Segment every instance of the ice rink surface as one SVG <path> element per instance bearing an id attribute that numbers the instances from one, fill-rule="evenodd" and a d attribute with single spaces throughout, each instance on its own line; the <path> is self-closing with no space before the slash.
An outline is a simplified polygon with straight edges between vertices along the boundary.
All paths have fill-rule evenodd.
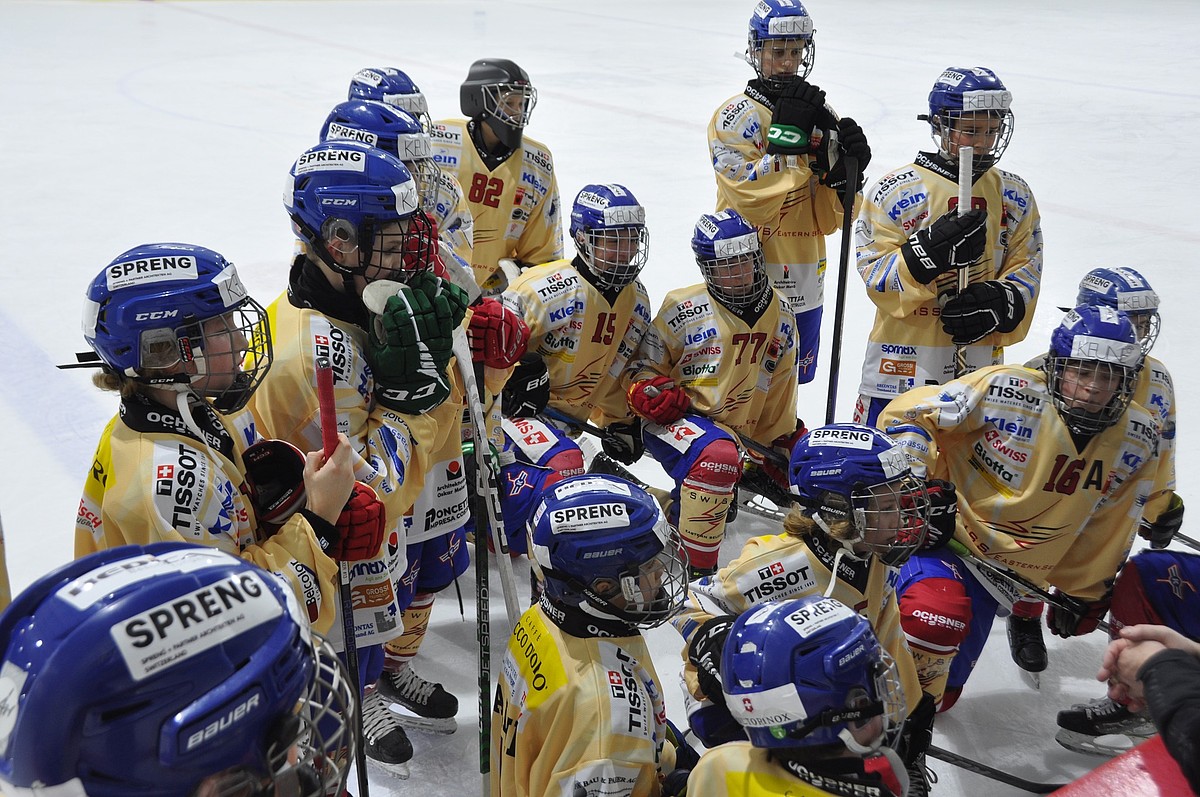
<path id="1" fill-rule="evenodd" d="M 528 134 L 552 148 L 564 204 L 587 182 L 624 182 L 644 203 L 652 233 L 651 260 L 642 277 L 656 305 L 669 289 L 700 280 L 687 244 L 697 215 L 712 210 L 715 196 L 704 132 L 711 113 L 753 74 L 735 55 L 743 51 L 751 0 L 616 0 L 594 5 L 547 0 L 471 2 L 0 2 L 0 330 L 0 391 L 6 454 L 0 461 L 0 505 L 14 590 L 71 557 L 74 512 L 96 440 L 115 408 L 113 397 L 92 389 L 87 372 L 54 370 L 84 346 L 78 322 L 85 283 L 120 251 L 150 241 L 184 241 L 212 247 L 233 260 L 254 297 L 267 304 L 284 288 L 292 238 L 279 196 L 291 161 L 316 140 L 321 123 L 361 66 L 399 66 L 423 88 L 435 118 L 458 116 L 458 87 L 473 59 L 509 57 L 529 71 L 540 97 Z M 1013 93 L 1017 128 L 1001 165 L 1029 181 L 1041 208 L 1046 249 L 1042 297 L 1029 338 L 1006 357 L 1015 363 L 1041 352 L 1082 274 L 1095 266 L 1135 265 L 1163 296 L 1164 330 L 1153 353 L 1174 371 L 1183 439 L 1190 440 L 1195 373 L 1187 363 L 1200 334 L 1192 263 L 1200 236 L 1188 203 L 1197 193 L 1200 10 L 1188 0 L 1090 3 L 812 0 L 819 52 L 811 80 L 826 90 L 832 105 L 864 126 L 874 152 L 868 182 L 931 146 L 921 114 L 930 85 L 945 66 L 993 67 Z M 1052 739 L 1057 709 L 1102 694 L 1093 677 L 1104 641 L 1099 635 L 1067 642 L 1050 637 L 1051 664 L 1037 693 L 1017 676 L 999 622 L 960 703 L 937 721 L 936 743 L 1033 780 L 1061 781 L 1080 776 L 1100 760 L 1059 749 Z M 452 589 L 439 599 L 417 669 L 460 695 L 459 732 L 449 737 L 414 736 L 417 753 L 409 782 L 373 775 L 373 794 L 465 795 L 478 792 L 474 619 L 461 619 Z M 848 421 L 872 312 L 860 280 L 850 269 L 837 418 Z M 800 394 L 798 413 L 812 425 L 824 419 L 839 247 L 830 237 L 822 370 Z M 649 636 L 674 719 L 683 719 L 676 688 L 679 637 L 661 628 Z M 1013 789 L 934 761 L 938 794 L 1007 795 Z M 722 557 L 731 558 L 746 538 L 772 528 L 745 517 L 733 523 Z M 1179 492 L 1186 497 L 1200 495 L 1188 444 L 1180 446 Z M 493 580 L 494 649 L 508 634 L 497 581 Z M 637 468 L 646 480 L 665 485 L 663 473 L 649 460 Z M 474 618 L 471 574 L 461 581 L 467 618 Z"/>

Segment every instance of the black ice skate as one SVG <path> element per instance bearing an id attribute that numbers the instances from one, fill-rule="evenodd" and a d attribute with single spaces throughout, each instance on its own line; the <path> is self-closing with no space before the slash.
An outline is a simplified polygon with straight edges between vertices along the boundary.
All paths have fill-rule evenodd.
<path id="1" fill-rule="evenodd" d="M 371 763 L 378 766 L 395 777 L 405 779 L 409 777 L 408 761 L 413 757 L 413 747 L 399 721 L 399 716 L 390 709 L 389 702 L 378 689 L 363 697 L 363 737 L 366 755 Z"/>
<path id="2" fill-rule="evenodd" d="M 409 728 L 425 732 L 445 735 L 454 733 L 458 728 L 455 719 L 458 709 L 458 699 L 445 690 L 441 684 L 427 681 L 416 674 L 411 665 L 407 665 L 397 672 L 384 672 L 378 683 L 378 691 L 389 701 L 393 702 L 392 711 L 399 723 Z"/>
<path id="3" fill-rule="evenodd" d="M 1048 667 L 1048 654 L 1043 637 L 1041 617 L 1025 618 L 1010 614 L 1007 625 L 1010 650 L 1013 661 L 1024 671 L 1030 673 L 1040 673 Z"/>
<path id="4" fill-rule="evenodd" d="M 1156 734 L 1156 730 L 1149 718 L 1131 711 L 1125 706 L 1105 697 L 1058 712 L 1057 718 L 1058 730 L 1055 736 L 1060 745 L 1078 752 L 1109 757 L 1125 752 L 1133 746 Z"/>
<path id="5" fill-rule="evenodd" d="M 926 756 L 921 753 L 907 769 L 909 781 L 909 787 L 906 793 L 907 797 L 927 797 L 931 792 L 931 785 L 937 782 L 936 772 L 926 766 Z"/>

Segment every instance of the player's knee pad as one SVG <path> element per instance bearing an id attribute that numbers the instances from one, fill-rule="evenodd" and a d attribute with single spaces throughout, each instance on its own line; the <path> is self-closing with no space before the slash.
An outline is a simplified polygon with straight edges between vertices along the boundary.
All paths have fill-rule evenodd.
<path id="1" fill-rule="evenodd" d="M 732 492 L 741 474 L 741 464 L 740 453 L 736 445 L 731 439 L 723 438 L 711 442 L 703 448 L 686 474 L 685 481 L 716 493 Z"/>
<path id="2" fill-rule="evenodd" d="M 971 602 L 962 583 L 953 579 L 927 578 L 913 583 L 900 598 L 901 625 L 910 645 L 936 655 L 953 656 L 968 636 L 972 614 Z"/>
<path id="3" fill-rule="evenodd" d="M 1165 624 L 1148 596 L 1136 556 L 1126 562 L 1117 578 L 1113 589 L 1111 610 L 1114 631 L 1126 625 L 1145 624 Z"/>
<path id="4" fill-rule="evenodd" d="M 560 479 L 584 473 L 585 468 L 582 451 L 577 447 L 572 447 L 555 454 L 545 462 L 545 466 L 561 474 Z"/>

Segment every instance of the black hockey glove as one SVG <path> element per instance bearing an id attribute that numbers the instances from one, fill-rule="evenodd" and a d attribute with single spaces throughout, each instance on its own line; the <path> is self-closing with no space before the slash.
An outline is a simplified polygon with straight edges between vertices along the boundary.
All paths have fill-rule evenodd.
<path id="1" fill-rule="evenodd" d="M 1025 300 L 1014 283 L 1004 280 L 991 280 L 967 285 L 966 290 L 948 300 L 941 311 L 942 327 L 956 345 L 967 345 L 980 340 L 993 332 L 1007 333 L 1013 331 L 1025 316 Z"/>
<path id="2" fill-rule="evenodd" d="M 644 453 L 644 444 L 642 438 L 642 423 L 640 419 L 636 419 L 629 423 L 610 423 L 603 431 L 601 442 L 604 453 L 625 465 L 630 465 L 640 459 Z"/>
<path id="3" fill-rule="evenodd" d="M 918 704 L 904 721 L 896 748 L 896 752 L 907 767 L 911 767 L 927 750 L 932 741 L 932 732 L 936 711 L 936 706 L 933 696 L 924 692 Z"/>
<path id="4" fill-rule="evenodd" d="M 723 701 L 720 669 L 722 653 L 726 639 L 736 618 L 728 615 L 711 618 L 703 623 L 692 638 L 688 648 L 688 661 L 697 668 L 699 688 L 709 700 L 719 703 Z"/>
<path id="5" fill-rule="evenodd" d="M 1047 627 L 1057 636 L 1064 638 L 1086 634 L 1095 630 L 1099 622 L 1108 611 L 1111 604 L 1111 595 L 1107 595 L 1099 600 L 1090 602 L 1063 593 L 1056 588 L 1051 590 L 1056 598 L 1056 602 L 1049 602 L 1046 618 Z"/>
<path id="6" fill-rule="evenodd" d="M 941 274 L 952 270 L 968 267 L 982 258 L 986 244 L 986 212 L 976 207 L 960 217 L 955 209 L 939 217 L 928 227 L 915 231 L 901 248 L 902 255 L 913 278 L 921 284 L 928 284 Z"/>
<path id="7" fill-rule="evenodd" d="M 784 87 L 776 103 L 767 136 L 767 154 L 794 155 L 808 154 L 812 151 L 811 139 L 814 128 L 827 126 L 821 121 L 829 119 L 825 108 L 825 91 L 797 77 Z"/>
<path id="8" fill-rule="evenodd" d="M 662 797 L 684 797 L 687 792 L 687 785 L 691 770 L 685 769 L 675 769 L 669 773 L 663 778 L 662 785 Z"/>
<path id="9" fill-rule="evenodd" d="M 846 162 L 844 156 L 854 157 L 857 162 L 857 173 L 854 180 L 853 193 L 862 188 L 865 170 L 871 159 L 871 150 L 862 128 L 852 119 L 846 116 L 837 123 L 838 137 L 835 151 L 832 138 L 822 142 L 822 147 L 817 159 L 816 170 L 821 173 L 820 183 L 837 191 L 840 200 L 844 202 L 849 185 L 849 177 L 846 172 Z"/>
<path id="10" fill-rule="evenodd" d="M 521 359 L 511 374 L 502 391 L 502 412 L 505 417 L 531 417 L 543 411 L 547 406 L 550 396 L 549 375 L 545 364 L 540 355 L 529 351 Z"/>
<path id="11" fill-rule="evenodd" d="M 941 480 L 930 480 L 925 483 L 929 504 L 929 524 L 926 539 L 920 550 L 927 551 L 938 550 L 946 545 L 953 537 L 955 533 L 958 503 L 956 489 L 952 482 Z"/>
<path id="12" fill-rule="evenodd" d="M 1177 494 L 1173 494 L 1167 509 L 1163 511 L 1155 521 L 1151 522 L 1143 519 L 1140 526 L 1139 535 L 1150 543 L 1149 547 L 1154 550 L 1158 550 L 1166 548 L 1180 529 L 1184 512 L 1184 507 L 1181 497 Z"/>

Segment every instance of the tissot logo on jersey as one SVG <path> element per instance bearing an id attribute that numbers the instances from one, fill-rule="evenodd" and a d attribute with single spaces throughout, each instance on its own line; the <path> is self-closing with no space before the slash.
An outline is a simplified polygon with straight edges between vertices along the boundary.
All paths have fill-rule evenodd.
<path id="1" fill-rule="evenodd" d="M 781 562 L 775 562 L 757 570 L 753 577 L 738 579 L 738 589 L 749 603 L 757 603 L 767 600 L 780 600 L 793 596 L 803 594 L 816 588 L 817 584 L 810 564 L 806 563 L 798 564 L 790 569 Z"/>
<path id="2" fill-rule="evenodd" d="M 577 273 L 556 273 L 547 276 L 543 283 L 536 291 L 539 297 L 546 299 L 562 291 L 578 284 L 580 279 Z"/>
<path id="3" fill-rule="evenodd" d="M 712 315 L 711 305 L 706 301 L 693 302 L 691 299 L 680 304 L 676 311 L 666 319 L 669 328 L 674 332 L 679 332 L 688 320 L 699 317 Z"/>
<path id="4" fill-rule="evenodd" d="M 207 461 L 198 456 L 194 451 L 182 444 L 176 444 L 173 462 L 163 462 L 155 466 L 155 495 L 166 499 L 169 506 L 167 517 L 174 529 L 191 533 L 203 493 L 203 486 L 207 480 Z"/>
<path id="5" fill-rule="evenodd" d="M 348 370 L 350 358 L 345 334 L 340 328 L 330 325 L 327 330 L 327 334 L 315 333 L 313 337 L 315 358 L 327 358 L 333 370 L 335 384 L 340 383 L 344 385 L 350 384 Z"/>

